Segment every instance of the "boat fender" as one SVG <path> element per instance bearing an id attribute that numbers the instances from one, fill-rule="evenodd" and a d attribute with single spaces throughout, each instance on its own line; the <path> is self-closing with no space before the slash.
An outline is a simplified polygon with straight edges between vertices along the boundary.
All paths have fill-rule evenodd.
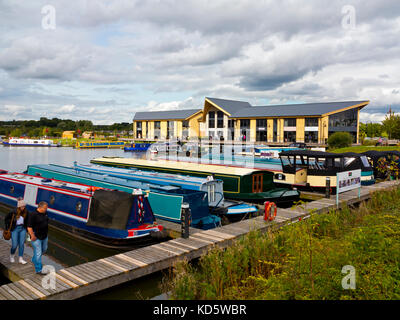
<path id="1" fill-rule="evenodd" d="M 272 221 L 276 218 L 277 212 L 277 207 L 275 203 L 273 202 L 266 201 L 264 204 L 265 207 L 264 212 L 264 220 L 267 221 Z M 273 208 L 273 213 L 271 216 L 271 208 Z"/>

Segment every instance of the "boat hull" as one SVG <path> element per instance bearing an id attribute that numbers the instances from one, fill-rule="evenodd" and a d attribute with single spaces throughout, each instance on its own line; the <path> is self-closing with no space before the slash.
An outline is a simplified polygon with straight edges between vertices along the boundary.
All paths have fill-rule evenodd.
<path id="1" fill-rule="evenodd" d="M 5 205 L 15 207 L 19 198 L 22 198 L 27 204 L 28 211 L 33 211 L 37 209 L 37 204 L 42 201 L 46 201 L 49 206 L 47 212 L 50 224 L 54 225 L 63 230 L 67 230 L 73 235 L 80 235 L 88 240 L 104 246 L 115 246 L 132 244 L 143 241 L 143 238 L 150 238 L 153 232 L 158 232 L 162 228 L 154 224 L 154 219 L 147 214 L 143 219 L 144 223 L 137 223 L 133 221 L 133 210 L 128 219 L 127 228 L 123 229 L 118 229 L 101 226 L 95 224 L 91 221 L 90 216 L 95 214 L 94 203 L 94 195 L 74 191 L 72 187 L 66 188 L 61 190 L 39 182 L 39 178 L 26 175 L 19 175 L 20 178 L 9 175 L 0 175 L 0 202 Z M 134 203 L 132 209 L 136 208 Z"/>
<path id="2" fill-rule="evenodd" d="M 129 152 L 142 152 L 147 151 L 152 144 L 153 143 L 134 143 L 134 144 L 130 146 L 126 146 L 124 147 L 124 151 Z"/>
<path id="3" fill-rule="evenodd" d="M 17 147 L 60 147 L 60 145 L 56 144 L 50 144 L 46 145 L 34 144 L 10 143 L 2 141 L 4 146 Z"/>

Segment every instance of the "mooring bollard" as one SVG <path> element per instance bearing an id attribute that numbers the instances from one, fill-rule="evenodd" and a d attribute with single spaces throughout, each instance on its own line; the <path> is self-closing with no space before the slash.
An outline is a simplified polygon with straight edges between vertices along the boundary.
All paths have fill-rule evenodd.
<path id="1" fill-rule="evenodd" d="M 190 211 L 189 204 L 187 203 L 182 203 L 181 210 L 181 237 L 187 239 L 185 238 L 189 238 L 189 231 L 190 217 L 191 213 Z"/>
<path id="2" fill-rule="evenodd" d="M 325 198 L 330 198 L 330 177 L 326 177 L 326 187 L 325 194 Z"/>
<path id="3" fill-rule="evenodd" d="M 201 156 L 201 140 L 199 137 L 198 142 L 198 157 L 200 160 Z"/>

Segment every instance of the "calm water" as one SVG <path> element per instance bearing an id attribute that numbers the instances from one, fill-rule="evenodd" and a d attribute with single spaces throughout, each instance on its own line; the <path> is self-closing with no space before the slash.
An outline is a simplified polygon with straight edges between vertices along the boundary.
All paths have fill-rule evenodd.
<path id="1" fill-rule="evenodd" d="M 85 150 L 68 148 L 12 147 L 6 147 L 0 146 L 0 169 L 16 172 L 24 172 L 29 164 L 57 164 L 61 165 L 72 166 L 74 161 L 81 163 L 89 163 L 90 159 L 106 156 L 116 156 L 142 158 L 146 155 L 142 153 L 125 152 L 120 149 L 89 149 Z M 72 266 L 116 254 L 123 251 L 117 250 L 107 249 L 79 241 L 65 233 L 56 231 L 51 229 L 49 232 L 49 246 L 47 254 L 60 265 L 55 266 L 57 269 L 66 266 Z M 162 273 L 155 274 L 99 293 L 86 298 L 91 299 L 150 299 L 163 293 L 159 287 L 162 277 Z M 0 227 L 3 227 L 3 219 L 8 210 L 0 206 Z M 26 245 L 26 254 L 31 255 L 32 250 L 30 246 Z M 7 281 L 0 278 L 0 284 Z"/>

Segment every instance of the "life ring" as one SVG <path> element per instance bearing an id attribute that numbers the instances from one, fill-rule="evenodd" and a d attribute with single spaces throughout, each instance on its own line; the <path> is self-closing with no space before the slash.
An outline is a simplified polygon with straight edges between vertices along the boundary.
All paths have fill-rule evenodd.
<path id="1" fill-rule="evenodd" d="M 275 203 L 273 202 L 268 202 L 268 201 L 264 203 L 265 207 L 264 216 L 264 220 L 267 221 L 272 221 L 276 218 L 277 212 L 277 207 Z M 272 206 L 274 208 L 272 216 L 271 214 L 271 210 Z"/>

